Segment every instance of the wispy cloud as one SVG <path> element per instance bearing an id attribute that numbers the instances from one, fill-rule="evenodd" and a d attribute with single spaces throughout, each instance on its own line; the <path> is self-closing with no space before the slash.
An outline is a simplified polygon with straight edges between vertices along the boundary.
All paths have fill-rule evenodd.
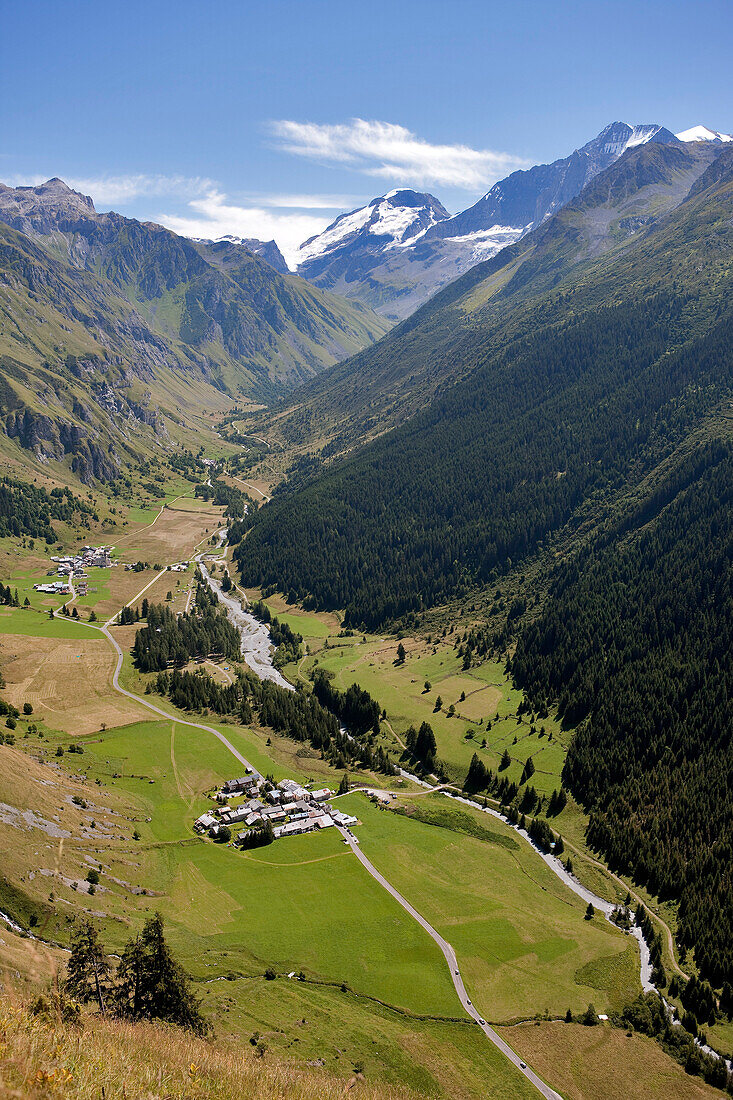
<path id="1" fill-rule="evenodd" d="M 275 239 L 287 262 L 293 267 L 298 246 L 309 237 L 322 231 L 333 219 L 331 215 L 317 215 L 297 212 L 285 213 L 275 212 L 264 204 L 253 206 L 238 205 L 228 200 L 226 195 L 212 188 L 206 195 L 190 200 L 188 204 L 189 214 L 158 214 L 155 220 L 182 236 L 216 239 L 227 234 L 246 238 Z M 270 203 L 271 207 L 278 204 Z"/>
<path id="2" fill-rule="evenodd" d="M 167 195 L 188 198 L 205 193 L 215 186 L 212 180 L 202 177 L 192 177 L 140 174 L 113 174 L 96 177 L 63 176 L 65 182 L 74 189 L 92 198 L 96 206 L 103 207 L 128 204 L 140 198 Z M 11 186 L 37 186 L 47 181 L 50 176 L 37 174 L 30 176 L 18 176 L 8 181 Z"/>
<path id="3" fill-rule="evenodd" d="M 365 204 L 372 196 L 362 196 L 330 194 L 251 194 L 249 197 L 255 204 L 278 208 L 338 210 L 351 209 Z"/>
<path id="4" fill-rule="evenodd" d="M 507 153 L 455 144 L 445 145 L 432 144 L 420 138 L 405 127 L 397 124 L 356 118 L 345 123 L 332 125 L 281 120 L 271 123 L 270 130 L 279 147 L 289 153 L 332 165 L 349 166 L 367 174 L 396 182 L 421 186 L 440 185 L 475 190 L 491 185 L 498 179 L 527 163 Z"/>

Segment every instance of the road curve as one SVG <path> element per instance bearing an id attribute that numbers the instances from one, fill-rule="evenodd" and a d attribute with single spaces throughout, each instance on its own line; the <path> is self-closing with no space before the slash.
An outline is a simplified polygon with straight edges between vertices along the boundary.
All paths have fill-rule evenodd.
<path id="1" fill-rule="evenodd" d="M 113 686 L 118 692 L 166 720 L 175 722 L 180 725 L 203 730 L 215 736 L 245 768 L 249 768 L 256 775 L 261 775 L 258 771 L 232 744 L 223 734 L 214 728 L 201 723 L 182 720 L 178 715 L 171 714 L 144 699 L 144 698 L 125 689 L 119 685 L 119 675 L 124 659 L 123 652 L 106 624 L 101 627 L 101 631 L 114 647 L 117 655 L 117 660 L 112 679 Z"/>
<path id="2" fill-rule="evenodd" d="M 365 869 L 425 931 L 439 947 L 449 967 L 452 982 L 462 1006 L 466 1012 L 481 1028 L 487 1038 L 547 1100 L 562 1100 L 561 1096 L 547 1085 L 533 1070 L 529 1068 L 489 1024 L 480 1022 L 481 1018 L 468 997 L 453 948 L 389 882 L 374 866 L 361 850 L 355 838 L 345 829 L 339 827 L 342 836 Z M 176 722 L 181 725 L 203 730 L 214 735 L 245 768 L 250 768 L 256 775 L 260 774 L 220 731 L 201 723 L 185 721 L 126 689 L 119 685 L 119 675 L 124 659 L 123 651 L 105 623 L 100 629 L 116 651 L 117 659 L 112 681 L 115 690 L 164 719 Z"/>
<path id="3" fill-rule="evenodd" d="M 454 988 L 465 1011 L 481 1028 L 485 1035 L 494 1045 L 534 1086 L 546 1100 L 562 1100 L 561 1096 L 546 1084 L 533 1070 L 529 1068 L 489 1024 L 482 1022 L 479 1014 L 468 997 L 458 965 L 454 949 L 390 883 L 374 866 L 364 854 L 355 838 L 344 828 L 338 827 L 350 849 L 367 871 L 427 933 L 439 947 L 449 967 Z"/>

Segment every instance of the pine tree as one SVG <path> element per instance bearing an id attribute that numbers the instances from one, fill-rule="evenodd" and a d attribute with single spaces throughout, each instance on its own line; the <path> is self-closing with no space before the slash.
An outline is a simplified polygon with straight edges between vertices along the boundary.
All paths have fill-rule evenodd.
<path id="1" fill-rule="evenodd" d="M 524 766 L 520 780 L 520 785 L 526 782 L 535 772 L 535 767 L 531 756 L 529 756 L 526 761 Z"/>
<path id="2" fill-rule="evenodd" d="M 81 1002 L 97 1001 L 101 1012 L 105 1012 L 104 995 L 110 986 L 110 972 L 103 946 L 98 937 L 96 929 L 90 921 L 82 921 L 77 927 L 73 937 L 71 951 L 67 966 L 67 974 L 64 985 L 67 992 Z"/>
<path id="3" fill-rule="evenodd" d="M 161 1019 L 189 1029 L 200 1035 L 206 1034 L 211 1027 L 201 1013 L 200 1004 L 190 987 L 188 978 L 180 965 L 173 957 L 165 940 L 162 915 L 157 913 L 147 921 L 138 937 L 128 942 L 121 959 L 119 970 L 118 1008 L 121 1014 L 133 1018 Z"/>

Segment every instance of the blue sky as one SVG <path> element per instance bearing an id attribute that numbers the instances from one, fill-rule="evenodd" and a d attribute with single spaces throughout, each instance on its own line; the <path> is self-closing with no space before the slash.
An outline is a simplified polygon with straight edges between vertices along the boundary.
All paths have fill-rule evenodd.
<path id="1" fill-rule="evenodd" d="M 175 0 L 128 0 L 124 3 L 83 0 L 29 0 L 3 6 L 0 54 L 0 180 L 18 185 L 58 175 L 92 195 L 98 207 L 162 222 L 181 232 L 212 237 L 226 232 L 277 239 L 286 252 L 345 210 L 399 185 L 434 192 L 451 211 L 464 208 L 514 168 L 553 159 L 584 143 L 610 121 L 658 122 L 678 131 L 699 123 L 730 132 L 733 126 L 730 50 L 733 10 L 730 0 L 540 2 L 536 0 L 413 0 L 361 3 L 327 0 Z"/>

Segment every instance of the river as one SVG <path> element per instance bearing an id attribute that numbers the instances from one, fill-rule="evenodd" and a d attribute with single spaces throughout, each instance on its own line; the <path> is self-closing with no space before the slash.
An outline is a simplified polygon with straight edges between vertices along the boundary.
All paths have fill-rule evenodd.
<path id="1" fill-rule="evenodd" d="M 196 559 L 204 579 L 225 609 L 228 619 L 240 633 L 241 641 L 241 651 L 246 664 L 260 679 L 272 681 L 288 691 L 295 691 L 293 685 L 288 682 L 274 666 L 272 658 L 274 651 L 268 627 L 243 608 L 239 598 L 223 592 L 219 581 L 209 573 L 203 560 L 203 555 L 199 555 Z"/>
<path id="2" fill-rule="evenodd" d="M 222 591 L 220 582 L 208 572 L 201 553 L 196 559 L 204 579 L 224 607 L 228 618 L 240 633 L 242 654 L 247 665 L 260 679 L 269 680 L 290 691 L 296 690 L 274 666 L 272 659 L 274 651 L 268 627 L 243 608 L 239 599 Z M 556 876 L 572 891 L 584 901 L 589 902 L 610 921 L 610 915 L 615 906 L 596 895 L 569 873 L 557 857 L 541 851 L 534 843 L 527 832 L 510 823 L 499 811 L 443 789 L 445 795 L 497 818 L 509 825 L 532 847 Z M 638 942 L 640 954 L 640 982 L 645 993 L 656 989 L 651 980 L 652 970 L 649 949 L 640 928 L 634 924 L 629 932 Z M 422 787 L 433 786 L 414 774 L 400 768 L 398 774 Z M 715 1057 L 723 1057 L 715 1051 L 696 1040 L 696 1044 Z M 353 740 L 343 725 L 340 731 Z M 670 1013 L 670 1007 L 665 1000 L 665 1005 Z"/>

